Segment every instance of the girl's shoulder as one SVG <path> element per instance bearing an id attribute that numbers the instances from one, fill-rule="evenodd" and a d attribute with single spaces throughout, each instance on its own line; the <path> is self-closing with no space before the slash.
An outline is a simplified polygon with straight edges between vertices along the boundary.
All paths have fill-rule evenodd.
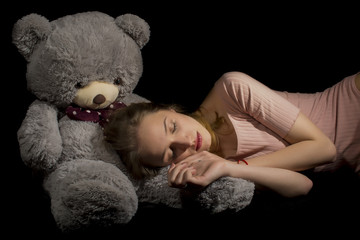
<path id="1" fill-rule="evenodd" d="M 257 80 L 252 78 L 248 75 L 244 73 L 240 72 L 229 72 L 222 75 L 215 83 L 213 87 L 200 106 L 200 109 L 205 112 L 209 112 L 211 113 L 216 112 L 220 113 L 227 109 L 228 105 L 231 105 L 231 103 L 234 99 L 234 95 L 236 95 L 251 88 L 252 82 Z"/>

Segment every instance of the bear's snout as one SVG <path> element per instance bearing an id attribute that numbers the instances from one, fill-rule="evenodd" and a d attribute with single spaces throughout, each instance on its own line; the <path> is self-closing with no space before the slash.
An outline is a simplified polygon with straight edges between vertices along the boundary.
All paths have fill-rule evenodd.
<path id="1" fill-rule="evenodd" d="M 78 90 L 74 99 L 73 103 L 83 108 L 90 109 L 100 109 L 105 108 L 115 101 L 119 94 L 119 87 L 113 84 L 107 82 L 99 81 L 93 81 L 84 87 L 79 89 Z"/>
<path id="2" fill-rule="evenodd" d="M 105 102 L 106 100 L 105 96 L 101 94 L 96 95 L 93 99 L 93 103 L 101 105 L 99 104 L 101 104 Z"/>

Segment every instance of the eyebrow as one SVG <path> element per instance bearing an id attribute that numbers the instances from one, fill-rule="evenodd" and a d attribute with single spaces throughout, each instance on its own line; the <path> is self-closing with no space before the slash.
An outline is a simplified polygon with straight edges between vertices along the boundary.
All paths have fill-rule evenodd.
<path id="1" fill-rule="evenodd" d="M 165 116 L 163 123 L 165 131 L 166 136 L 167 134 L 167 123 L 166 125 L 167 116 Z M 163 150 L 162 158 L 161 158 L 164 162 L 165 155 L 167 151 L 167 148 L 165 148 L 164 152 Z"/>
<path id="2" fill-rule="evenodd" d="M 164 118 L 163 126 L 164 125 L 165 132 L 167 135 L 167 127 L 166 123 L 167 117 Z"/>

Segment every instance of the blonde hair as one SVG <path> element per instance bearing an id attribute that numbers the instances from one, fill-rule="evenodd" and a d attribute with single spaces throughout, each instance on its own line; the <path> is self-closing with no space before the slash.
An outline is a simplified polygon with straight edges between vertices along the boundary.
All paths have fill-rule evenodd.
<path id="1" fill-rule="evenodd" d="M 168 110 L 172 109 L 183 114 L 184 112 L 178 105 L 166 105 L 150 103 L 136 103 L 124 108 L 117 110 L 112 114 L 108 123 L 104 129 L 105 140 L 112 145 L 112 146 L 117 152 L 130 173 L 136 178 L 139 179 L 153 176 L 157 174 L 160 168 L 150 167 L 144 165 L 138 150 L 138 144 L 136 136 L 139 125 L 145 116 L 151 113 L 155 113 L 161 110 Z M 222 118 L 217 116 L 216 120 L 213 124 L 209 124 L 205 119 L 201 111 L 197 111 L 189 115 L 192 117 L 205 127 L 210 133 L 212 142 L 210 150 L 211 152 L 216 153 L 220 152 L 218 140 L 216 135 L 213 129 L 217 129 L 218 125 L 222 124 L 223 120 Z"/>
<path id="2" fill-rule="evenodd" d="M 200 109 L 189 115 L 192 117 L 196 120 L 203 126 L 207 129 L 210 134 L 211 138 L 211 144 L 210 149 L 209 151 L 220 156 L 221 156 L 221 150 L 218 137 L 215 131 L 219 129 L 223 124 L 225 121 L 224 117 L 219 116 L 217 112 L 215 112 L 216 116 L 216 118 L 214 122 L 210 123 L 206 120 L 203 114 Z"/>

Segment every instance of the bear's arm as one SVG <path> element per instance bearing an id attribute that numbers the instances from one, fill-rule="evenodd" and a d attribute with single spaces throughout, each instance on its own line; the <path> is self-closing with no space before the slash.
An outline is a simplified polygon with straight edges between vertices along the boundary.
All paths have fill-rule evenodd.
<path id="1" fill-rule="evenodd" d="M 57 116 L 58 112 L 56 108 L 48 103 L 37 100 L 35 100 L 30 106 L 20 128 L 17 133 L 21 156 L 25 164 L 32 169 L 46 172 L 54 168 L 62 152 L 62 140 L 60 135 Z"/>

